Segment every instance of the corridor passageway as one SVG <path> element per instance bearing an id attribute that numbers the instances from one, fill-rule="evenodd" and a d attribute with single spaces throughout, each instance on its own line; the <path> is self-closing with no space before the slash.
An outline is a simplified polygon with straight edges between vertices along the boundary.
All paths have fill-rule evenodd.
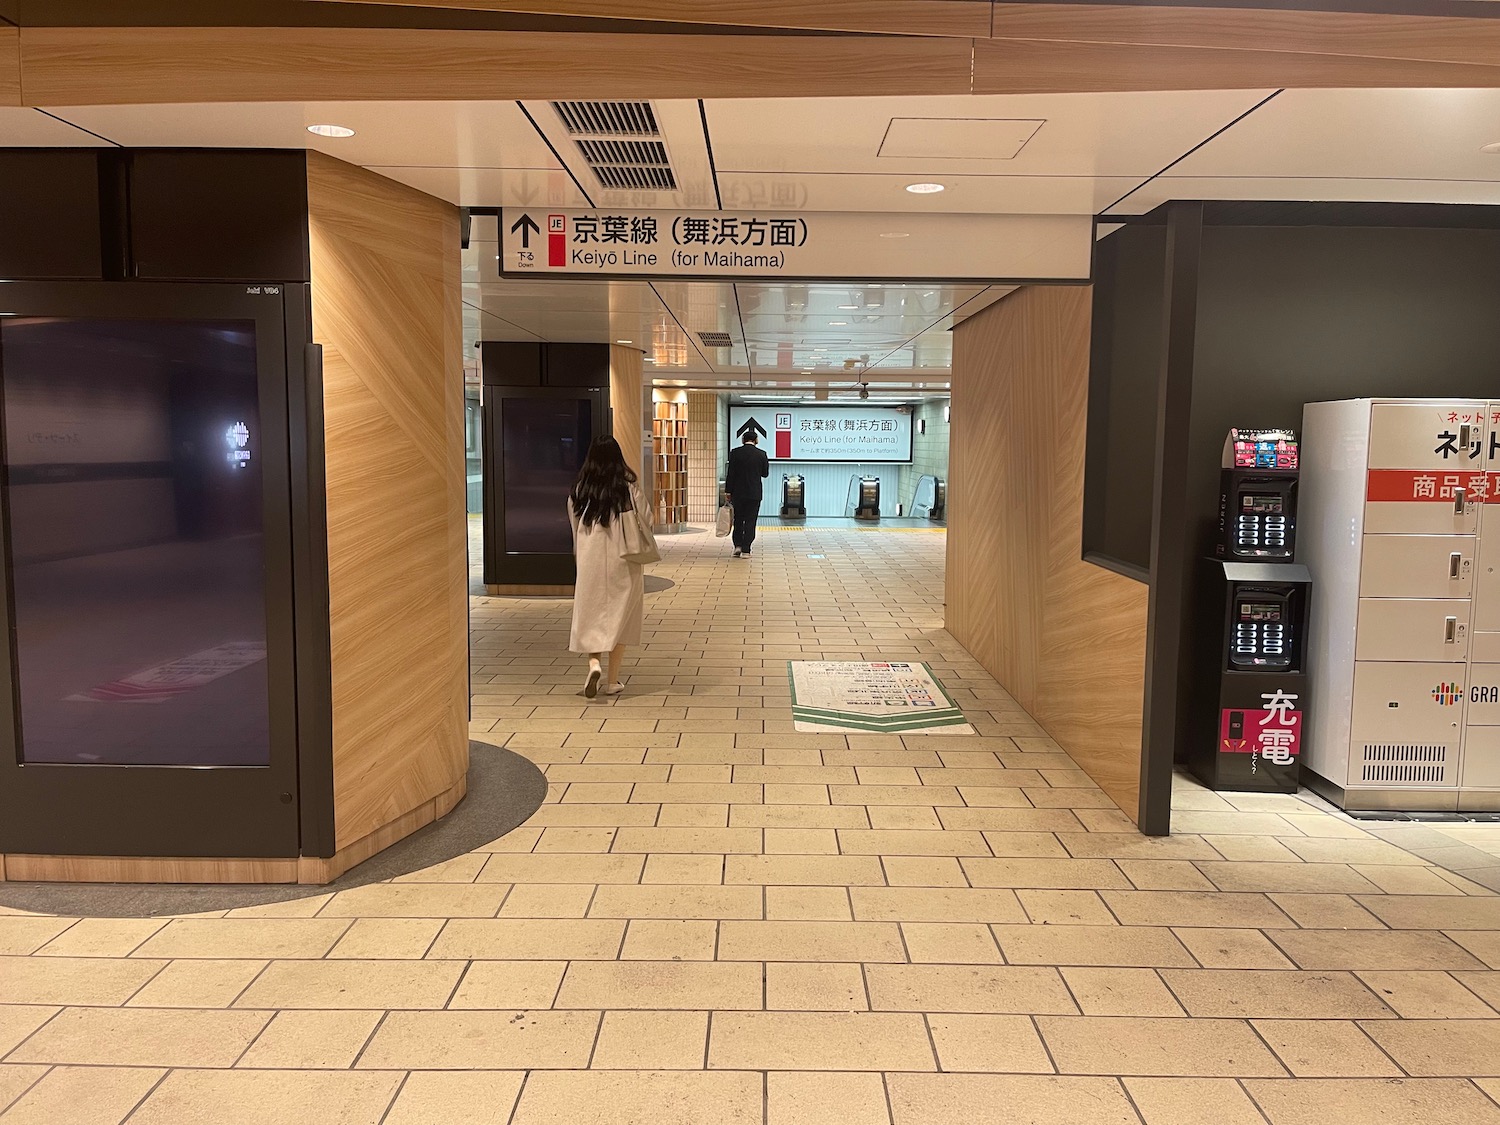
<path id="1" fill-rule="evenodd" d="M 827 1125 L 1139 1125 L 1496 1122 L 1500 945 L 1500 899 L 1299 798 L 1180 791 L 1177 836 L 1145 839 L 942 630 L 943 531 L 765 530 L 752 560 L 738 561 L 708 531 L 663 538 L 664 558 L 648 579 L 646 646 L 627 665 L 628 691 L 614 701 L 581 699 L 579 661 L 565 652 L 569 602 L 554 598 L 473 599 L 474 738 L 519 751 L 546 769 L 551 792 L 531 822 L 475 852 L 395 881 L 274 905 L 174 919 L 0 918 L 0 1123 L 112 1122 L 213 1125 Z M 787 660 L 925 660 L 962 706 L 978 734 L 898 736 L 792 733 Z"/>

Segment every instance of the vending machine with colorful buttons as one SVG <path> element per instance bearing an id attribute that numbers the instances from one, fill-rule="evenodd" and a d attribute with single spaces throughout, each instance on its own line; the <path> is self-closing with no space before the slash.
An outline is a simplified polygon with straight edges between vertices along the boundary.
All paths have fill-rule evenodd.
<path id="1" fill-rule="evenodd" d="M 1500 404 L 1474 400 L 1363 399 L 1308 404 L 1304 411 L 1303 535 L 1300 555 L 1320 585 L 1310 636 L 1312 688 L 1318 703 L 1307 738 L 1308 783 L 1348 809 L 1453 810 L 1500 808 L 1500 507 L 1489 502 L 1500 480 Z"/>

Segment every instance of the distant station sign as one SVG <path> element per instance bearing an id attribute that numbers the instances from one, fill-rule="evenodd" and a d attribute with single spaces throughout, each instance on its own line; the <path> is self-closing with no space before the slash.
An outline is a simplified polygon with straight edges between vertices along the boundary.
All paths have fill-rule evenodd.
<path id="1" fill-rule="evenodd" d="M 500 273 L 507 277 L 566 276 L 705 279 L 1027 281 L 1088 280 L 1093 241 L 1092 220 L 1086 216 L 1057 215 L 887 214 L 878 213 L 572 210 L 504 208 L 500 220 Z"/>

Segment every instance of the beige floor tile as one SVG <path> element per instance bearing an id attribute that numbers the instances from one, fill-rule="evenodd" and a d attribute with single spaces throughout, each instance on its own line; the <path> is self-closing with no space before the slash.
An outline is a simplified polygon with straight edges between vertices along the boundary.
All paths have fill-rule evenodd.
<path id="1" fill-rule="evenodd" d="M 1130 887 L 1129 883 L 1113 861 L 1090 859 L 1000 859 L 962 859 L 961 864 L 971 883 L 978 887 L 998 887 L 1052 889 L 1097 889 Z"/>
<path id="2" fill-rule="evenodd" d="M 910 961 L 914 963 L 958 964 L 998 964 L 1004 962 L 989 927 L 979 923 L 949 923 L 905 922 L 900 925 Z"/>
<path id="3" fill-rule="evenodd" d="M 1492 969 L 1500 969 L 1500 931 L 1477 931 L 1456 930 L 1449 932 L 1455 942 Z"/>
<path id="4" fill-rule="evenodd" d="M 839 887 L 808 886 L 804 887 L 764 887 L 767 920 L 843 921 L 852 920 L 849 890 Z"/>
<path id="5" fill-rule="evenodd" d="M 888 806 L 879 805 L 866 807 L 871 828 L 881 830 L 920 830 L 937 831 L 942 830 L 942 825 L 934 808 L 929 806 Z"/>
<path id="6" fill-rule="evenodd" d="M 1310 863 L 1330 863 L 1422 866 L 1428 862 L 1395 845 L 1369 836 L 1355 839 L 1327 838 L 1286 839 L 1285 846 L 1300 858 Z"/>
<path id="7" fill-rule="evenodd" d="M 835 805 L 960 806 L 964 803 L 956 788 L 949 786 L 927 785 L 910 786 L 881 784 L 877 785 L 830 785 L 830 800 Z"/>
<path id="8" fill-rule="evenodd" d="M 1118 923 L 1097 892 L 1089 890 L 1058 890 L 1024 889 L 1015 892 L 1027 918 L 1033 923 L 1056 925 L 1109 925 Z"/>
<path id="9" fill-rule="evenodd" d="M 1417 1077 L 1500 1077 L 1500 1019 L 1487 1020 L 1431 1020 L 1367 1021 L 1360 1026 L 1408 1073 Z"/>
<path id="10" fill-rule="evenodd" d="M 733 855 L 725 857 L 725 884 L 856 886 L 879 886 L 884 884 L 884 873 L 878 856 L 760 856 Z"/>
<path id="11" fill-rule="evenodd" d="M 833 784 L 852 785 L 856 781 L 855 768 L 844 766 L 734 766 L 734 781 L 761 784 L 800 784 L 829 785 Z"/>
<path id="12" fill-rule="evenodd" d="M 1218 834 L 1203 838 L 1224 860 L 1250 862 L 1258 861 L 1271 862 L 1299 862 L 1299 856 L 1288 847 L 1282 839 L 1266 836 L 1242 836 Z"/>
<path id="13" fill-rule="evenodd" d="M 898 925 L 888 922 L 755 921 L 724 921 L 720 926 L 718 958 L 727 961 L 836 961 L 903 962 L 906 958 Z"/>
<path id="14" fill-rule="evenodd" d="M 399 1075 L 302 1070 L 245 1070 L 223 1071 L 179 1070 L 171 1073 L 131 1118 L 131 1125 L 198 1125 L 209 1122 L 215 1125 L 305 1125 L 312 1120 L 340 1125 L 378 1125 L 401 1081 Z"/>
<path id="15" fill-rule="evenodd" d="M 221 1008 L 230 1006 L 267 965 L 266 961 L 187 959 L 168 964 L 126 1002 L 130 1006 L 165 1008 Z"/>
<path id="16" fill-rule="evenodd" d="M 1269 1019 L 1253 1021 L 1253 1026 L 1294 1076 L 1311 1078 L 1342 1077 L 1399 1077 L 1403 1073 L 1391 1060 L 1355 1023 L 1328 1019 Z"/>
<path id="17" fill-rule="evenodd" d="M 1067 1125 L 1139 1125 L 1139 1119 L 1116 1079 L 1017 1075 L 941 1074 L 893 1074 L 888 1077 L 894 1125 Z"/>
<path id="18" fill-rule="evenodd" d="M 1201 837 L 1189 835 L 1175 835 L 1167 837 L 1148 837 L 1135 833 L 1086 833 L 1067 832 L 1058 834 L 1058 839 L 1072 856 L 1083 858 L 1130 859 L 1149 860 L 1219 860 L 1219 854 Z"/>
<path id="19" fill-rule="evenodd" d="M 1345 864 L 1330 863 L 1199 862 L 1198 868 L 1215 886 L 1224 891 L 1269 892 L 1368 893 L 1380 888 Z"/>
<path id="20" fill-rule="evenodd" d="M 1417 930 L 1389 931 L 1297 930 L 1274 932 L 1272 939 L 1293 962 L 1303 969 L 1392 970 L 1438 970 L 1483 968 L 1478 960 L 1441 933 Z"/>
<path id="21" fill-rule="evenodd" d="M 286 960 L 271 962 L 234 1004 L 239 1008 L 278 1009 L 384 1009 L 444 1007 L 465 967 L 462 961 L 418 960 Z"/>
<path id="22" fill-rule="evenodd" d="M 529 852 L 542 828 L 554 826 L 639 826 L 656 824 L 657 808 L 644 804 L 613 803 L 609 804 L 587 804 L 545 805 L 534 814 L 525 827 L 516 830 L 482 850 L 497 852 Z"/>
<path id="23" fill-rule="evenodd" d="M 414 1072 L 407 1077 L 396 1100 L 381 1125 L 507 1125 L 526 1076 L 522 1072 L 502 1071 L 449 1072 Z"/>
<path id="24" fill-rule="evenodd" d="M 553 1006 L 567 963 L 562 961 L 475 961 L 469 964 L 456 991 L 447 1006 L 453 1010 L 480 1009 L 545 1009 Z"/>
<path id="25" fill-rule="evenodd" d="M 839 849 L 847 855 L 944 856 L 988 856 L 992 854 L 982 834 L 977 832 L 914 830 L 851 830 L 838 831 Z"/>
<path id="26" fill-rule="evenodd" d="M 928 1021 L 941 1069 L 948 1072 L 1017 1073 L 1053 1074 L 1051 1062 L 1030 1017 L 1010 1015 L 977 1015 L 941 1014 L 928 1017 Z"/>
<path id="27" fill-rule="evenodd" d="M 1081 832 L 1083 826 L 1073 811 L 1066 809 L 1020 807 L 991 807 L 939 808 L 938 814 L 946 829 L 958 831 L 967 830 L 1040 833 L 1063 832 Z M 1020 791 L 1007 791 L 1018 795 Z"/>
<path id="28" fill-rule="evenodd" d="M 1173 813 L 1172 828 L 1176 833 L 1246 835 L 1280 837 L 1298 837 L 1302 834 L 1277 814 L 1261 812 L 1184 810 Z"/>
<path id="29" fill-rule="evenodd" d="M 894 785 L 915 786 L 923 784 L 916 770 L 912 766 L 894 765 L 861 765 L 856 768 L 857 781 L 860 786 L 881 785 Z"/>
<path id="30" fill-rule="evenodd" d="M 709 1013 L 700 1011 L 605 1011 L 591 1065 L 593 1069 L 656 1070 L 702 1070 L 705 1066 Z"/>
<path id="31" fill-rule="evenodd" d="M 1261 1019 L 1291 1018 L 1337 1020 L 1392 1017 L 1394 1013 L 1352 973 L 1333 971 L 1321 972 L 1212 969 L 1168 969 L 1161 974 L 1192 1017 L 1243 1017 Z"/>
<path id="32" fill-rule="evenodd" d="M 1245 1086 L 1273 1125 L 1424 1125 L 1500 1125 L 1500 1108 L 1469 1082 L 1456 1080 L 1339 1079 L 1307 1080 L 1247 1080 Z"/>
<path id="33" fill-rule="evenodd" d="M 124 1003 L 165 966 L 163 961 L 60 958 L 35 959 L 11 957 L 0 959 L 0 1004 L 85 1005 L 118 1005 Z"/>
<path id="34" fill-rule="evenodd" d="M 738 918 L 743 919 L 760 918 L 764 909 L 760 887 L 745 886 L 641 884 L 635 885 L 601 886 L 594 898 L 589 916 L 596 918 L 694 919 Z"/>
<path id="35" fill-rule="evenodd" d="M 721 884 L 723 880 L 724 857 L 719 855 L 700 855 L 671 854 L 647 856 L 642 882 L 648 884 L 697 884 L 710 885 Z"/>
<path id="36" fill-rule="evenodd" d="M 580 918 L 586 915 L 597 888 L 594 884 L 535 884 L 513 886 L 498 914 L 503 918 Z"/>
<path id="37" fill-rule="evenodd" d="M 880 1075 L 865 1073 L 830 1072 L 771 1072 L 767 1079 L 767 1125 L 864 1125 L 889 1125 L 890 1117 L 884 1086 Z"/>
<path id="38" fill-rule="evenodd" d="M 58 1013 L 58 1007 L 6 1003 L 0 1007 L 0 1058 L 21 1043 Z"/>
<path id="39" fill-rule="evenodd" d="M 613 959 L 617 954 L 624 935 L 625 922 L 616 920 L 599 919 L 528 920 L 524 919 L 456 919 L 447 923 L 427 955 L 435 959 L 527 959 L 550 960 Z"/>
<path id="40" fill-rule="evenodd" d="M 1208 928 L 1175 928 L 1173 933 L 1203 966 L 1210 969 L 1290 969 L 1294 966 L 1261 931 L 1246 929 Z"/>
<path id="41" fill-rule="evenodd" d="M 383 1015 L 378 1011 L 343 1010 L 339 1011 L 283 1011 L 278 1013 L 240 1060 L 237 1066 L 266 1069 L 347 1069 L 352 1065 Z"/>
<path id="42" fill-rule="evenodd" d="M 1105 1016 L 1179 1016 L 1185 1013 L 1155 970 L 1143 968 L 1068 967 L 1060 970 L 1084 1015 Z"/>
<path id="43" fill-rule="evenodd" d="M 769 1010 L 812 1011 L 860 1011 L 869 1009 L 862 968 L 859 964 L 770 962 L 765 967 L 765 1007 Z"/>
<path id="44" fill-rule="evenodd" d="M 763 1075 L 751 1073 L 600 1071 L 538 1073 L 529 1076 L 510 1125 L 728 1125 L 760 1125 L 763 1121 Z"/>
<path id="45" fill-rule="evenodd" d="M 1042 832 L 998 831 L 987 831 L 982 834 L 990 850 L 998 858 L 1066 858 L 1068 853 L 1054 834 Z"/>
<path id="46" fill-rule="evenodd" d="M 1238 1020 L 1072 1016 L 1039 1016 L 1037 1022 L 1059 1073 L 1205 1077 L 1276 1076 L 1285 1072 L 1246 1022 Z"/>
<path id="47" fill-rule="evenodd" d="M 10 1062 L 161 1067 L 222 1067 L 232 1065 L 266 1025 L 272 1013 L 240 1011 L 197 1011 L 126 1008 L 66 1008 L 7 1057 Z"/>
<path id="48" fill-rule="evenodd" d="M 663 806 L 656 822 L 656 827 L 727 828 L 728 824 L 729 805 L 720 803 L 718 804 L 674 804 Z"/>
<path id="49" fill-rule="evenodd" d="M 1111 798 L 1100 790 L 1093 788 L 1068 788 L 1058 789 L 1025 787 L 1022 792 L 1036 808 L 1096 809 L 1111 809 L 1116 807 Z"/>
<path id="50" fill-rule="evenodd" d="M 1451 974 L 1437 971 L 1365 971 L 1356 975 L 1391 1008 L 1405 1019 L 1438 1019 L 1493 1018 L 1491 1013 L 1500 1011 L 1487 1003 L 1466 985 L 1478 984 L 1482 989 L 1492 978 L 1490 974 L 1466 973 Z M 1489 994 L 1492 1001 L 1500 1002 L 1500 987 Z"/>
<path id="51" fill-rule="evenodd" d="M 687 1010 L 718 1010 L 761 1009 L 763 996 L 761 965 L 718 962 L 624 961 L 620 962 L 574 962 L 568 968 L 554 1006 L 560 1009 Z"/>
<path id="52" fill-rule="evenodd" d="M 1154 925 L 1176 927 L 1238 927 L 1268 929 L 1293 927 L 1293 922 L 1267 897 L 1260 894 L 1242 894 L 1199 892 L 1104 891 L 1101 897 L 1123 925 Z"/>
<path id="53" fill-rule="evenodd" d="M 1384 865 L 1352 864 L 1352 869 L 1387 894 L 1435 895 L 1461 895 L 1465 893 L 1442 877 L 1442 873 L 1435 868 L 1406 865 Z"/>
<path id="54" fill-rule="evenodd" d="M 786 829 L 764 829 L 764 852 L 770 854 L 839 854 L 840 850 L 837 832 L 831 829 L 786 828 Z"/>
<path id="55" fill-rule="evenodd" d="M 329 959 L 419 959 L 423 957 L 444 924 L 444 920 L 435 918 L 374 918 L 356 920 L 328 954 Z"/>
<path id="56" fill-rule="evenodd" d="M 502 1066 L 508 1069 L 580 1068 L 587 1065 L 599 1022 L 599 1013 L 591 1011 L 500 1011 L 390 1012 L 361 1056 L 359 1067 L 370 1069 L 481 1069 Z"/>
<path id="57" fill-rule="evenodd" d="M 1265 1125 L 1265 1119 L 1236 1081 L 1222 1078 L 1159 1078 L 1133 1077 L 1125 1080 L 1125 1086 L 1147 1125 L 1203 1125 L 1205 1108 L 1212 1106 L 1212 1125 Z"/>
<path id="58" fill-rule="evenodd" d="M 1171 860 L 1149 860 L 1119 859 L 1114 861 L 1134 886 L 1141 890 L 1212 891 L 1215 887 L 1198 870 L 1192 862 Z"/>
<path id="59" fill-rule="evenodd" d="M 719 924 L 711 920 L 636 919 L 629 922 L 620 958 L 631 960 L 664 961 L 714 960 L 717 946 Z"/>
<path id="60" fill-rule="evenodd" d="M 42 956 L 100 957 L 125 957 L 167 923 L 158 919 L 87 918 L 80 920 L 35 952 Z"/>
<path id="61" fill-rule="evenodd" d="M 580 854 L 609 852 L 620 829 L 605 827 L 550 827 L 545 830 L 533 849 L 533 853 L 569 853 Z M 617 848 L 616 851 L 631 851 L 639 849 Z"/>
<path id="62" fill-rule="evenodd" d="M 487 853 L 473 852 L 396 878 L 393 882 L 448 883 L 472 883 L 488 859 Z"/>
<path id="63" fill-rule="evenodd" d="M 763 800 L 766 804 L 797 805 L 829 805 L 829 793 L 827 785 L 814 783 L 770 783 L 762 786 Z"/>
<path id="64" fill-rule="evenodd" d="M 1479 997 L 1498 1012 L 1500 1012 L 1500 972 L 1489 971 L 1481 972 L 1461 972 L 1453 974 L 1460 983 Z"/>
<path id="65" fill-rule="evenodd" d="M 166 1073 L 158 1069 L 97 1066 L 54 1067 L 6 1112 L 0 1113 L 5 1125 L 120 1125 Z M 5 1101 L 0 1100 L 1 1112 Z"/>
<path id="66" fill-rule="evenodd" d="M 1015 892 L 1005 889 L 906 887 L 855 887 L 849 890 L 855 917 L 867 921 L 956 922 L 1020 922 L 1024 916 Z"/>
<path id="67" fill-rule="evenodd" d="M 686 803 L 695 804 L 754 804 L 762 802 L 762 789 L 760 785 L 734 783 L 728 784 L 669 783 L 642 783 L 635 785 L 629 799 L 635 803 L 674 804 Z"/>
<path id="68" fill-rule="evenodd" d="M 1358 899 L 1359 904 L 1393 929 L 1442 930 L 1500 930 L 1500 896 L 1436 898 L 1429 896 L 1372 895 Z"/>
<path id="69" fill-rule="evenodd" d="M 644 856 L 638 855 L 494 854 L 479 876 L 480 883 L 633 884 L 639 882 L 644 865 Z"/>
<path id="70" fill-rule="evenodd" d="M 870 822 L 864 807 L 822 804 L 812 805 L 788 804 L 737 804 L 729 807 L 730 826 L 768 828 L 867 828 Z"/>
<path id="71" fill-rule="evenodd" d="M 348 918 L 315 918 L 311 919 L 181 919 L 173 921 L 135 950 L 136 957 L 168 958 L 265 959 L 324 956 L 351 925 Z"/>
<path id="72" fill-rule="evenodd" d="M 0 1064 L 0 1114 L 19 1098 L 48 1072 L 49 1068 L 41 1065 L 8 1065 Z"/>
<path id="73" fill-rule="evenodd" d="M 0 916 L 0 956 L 26 956 L 41 948 L 74 925 L 78 919 L 22 915 Z"/>
<path id="74" fill-rule="evenodd" d="M 1275 893 L 1270 896 L 1277 906 L 1302 927 L 1314 929 L 1378 929 L 1385 928 L 1383 923 L 1350 896 L 1339 894 L 1299 894 Z"/>
<path id="75" fill-rule="evenodd" d="M 1016 964 L 1120 966 L 1141 967 L 1194 965 L 1194 960 L 1169 929 L 1152 927 L 1093 926 L 1078 925 L 1057 926 L 996 924 L 992 928 L 1008 962 Z"/>
<path id="76" fill-rule="evenodd" d="M 879 965 L 866 965 L 866 977 L 872 1009 L 888 1011 L 1017 1014 L 1051 1013 L 1070 1014 L 1078 1010 L 1058 971 L 1053 967 L 992 966 Z"/>
<path id="77" fill-rule="evenodd" d="M 968 887 L 968 880 L 955 857 L 916 857 L 884 856 L 882 861 L 887 883 L 893 887 Z"/>
<path id="78" fill-rule="evenodd" d="M 714 1069 L 778 1069 L 879 1071 L 884 1070 L 918 1071 L 936 1069 L 926 1026 L 921 1016 L 914 1014 L 860 1012 L 854 1013 L 759 1012 L 717 1012 L 709 1036 L 709 1066 Z"/>
<path id="79" fill-rule="evenodd" d="M 759 854 L 762 850 L 762 832 L 752 828 L 713 828 L 669 827 L 665 828 L 623 828 L 618 830 L 613 849 L 615 853 L 658 853 Z"/>

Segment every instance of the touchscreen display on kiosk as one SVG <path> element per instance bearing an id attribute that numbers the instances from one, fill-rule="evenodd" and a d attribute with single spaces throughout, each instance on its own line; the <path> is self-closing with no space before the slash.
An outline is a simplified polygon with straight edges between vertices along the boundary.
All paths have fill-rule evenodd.
<path id="1" fill-rule="evenodd" d="M 1251 592 L 1236 599 L 1230 650 L 1230 663 L 1236 667 L 1272 669 L 1289 667 L 1291 662 L 1291 632 L 1287 598 L 1260 592 Z"/>

